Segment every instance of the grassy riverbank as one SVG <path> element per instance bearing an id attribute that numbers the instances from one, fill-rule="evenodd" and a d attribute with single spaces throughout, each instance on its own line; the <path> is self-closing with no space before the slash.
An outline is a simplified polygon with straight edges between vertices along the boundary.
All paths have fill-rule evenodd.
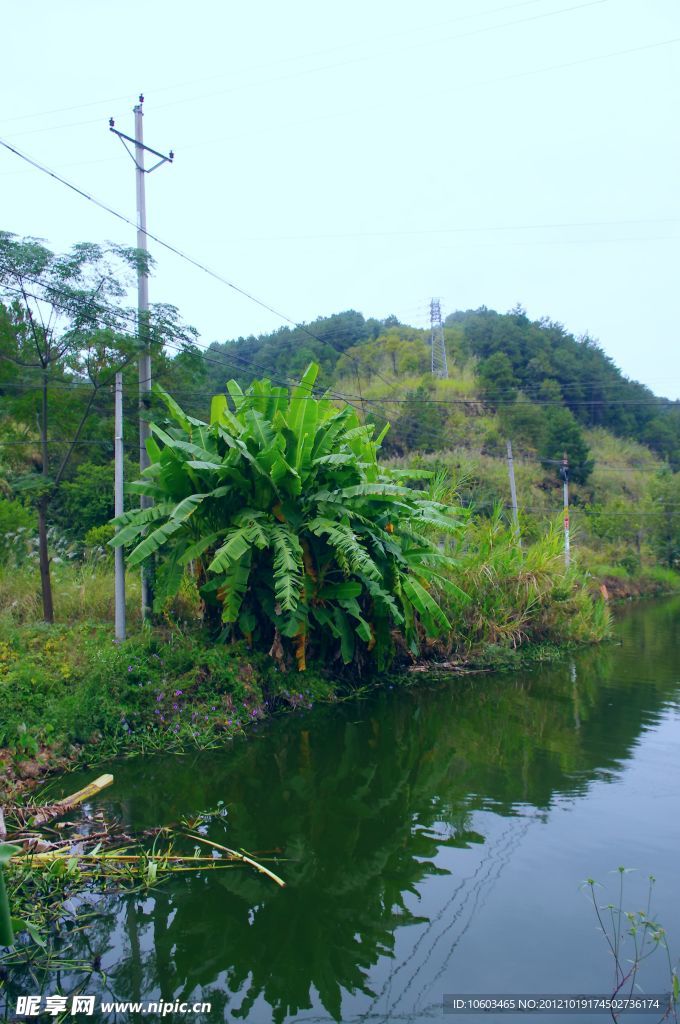
<path id="1" fill-rule="evenodd" d="M 173 602 L 153 628 L 141 628 L 138 617 L 138 584 L 133 576 L 129 587 L 130 639 L 117 644 L 112 637 L 112 571 L 106 564 L 57 565 L 58 622 L 50 628 L 41 623 L 37 573 L 28 569 L 0 574 L 0 757 L 5 795 L 31 786 L 46 773 L 82 759 L 136 748 L 169 750 L 213 744 L 240 733 L 267 715 L 339 698 L 360 688 L 378 685 L 385 679 L 366 666 L 360 674 L 339 664 L 311 666 L 306 673 L 280 671 L 272 659 L 241 644 L 218 644 L 201 625 L 196 595 L 189 589 Z M 446 610 L 455 629 L 443 640 L 423 644 L 417 667 L 444 662 L 454 669 L 475 666 L 506 668 L 564 646 L 603 640 L 609 632 L 609 614 L 594 585 L 577 567 L 564 571 L 558 539 L 552 535 L 522 552 L 501 523 L 486 522 L 459 560 L 456 581 L 469 599 Z M 405 674 L 416 662 L 397 640 L 394 653 L 393 672 Z"/>
<path id="2" fill-rule="evenodd" d="M 386 679 L 366 665 L 361 672 L 338 663 L 310 666 L 307 672 L 282 672 L 268 655 L 250 650 L 244 642 L 227 645 L 216 642 L 202 625 L 197 594 L 189 587 L 173 600 L 153 627 L 142 628 L 139 618 L 139 588 L 136 573 L 128 581 L 129 640 L 118 644 L 113 639 L 113 590 L 111 566 L 103 562 L 55 565 L 58 622 L 50 628 L 41 623 L 38 573 L 31 567 L 0 573 L 0 754 L 5 799 L 34 785 L 44 774 L 79 761 L 134 749 L 174 750 L 223 742 L 267 716 L 322 701 L 335 701 L 362 688 L 381 685 Z M 603 578 L 590 577 L 577 564 L 565 571 L 559 533 L 552 532 L 522 550 L 499 518 L 472 523 L 458 557 L 455 581 L 469 599 L 444 608 L 454 628 L 443 640 L 424 642 L 417 662 L 396 638 L 391 681 L 409 678 L 408 671 L 444 664 L 450 669 L 511 669 L 537 658 L 551 657 L 564 648 L 606 640 L 610 626 L 608 607 L 599 590 L 603 579 L 612 600 L 680 590 L 678 574 L 653 569 L 648 576 L 607 573 Z"/>

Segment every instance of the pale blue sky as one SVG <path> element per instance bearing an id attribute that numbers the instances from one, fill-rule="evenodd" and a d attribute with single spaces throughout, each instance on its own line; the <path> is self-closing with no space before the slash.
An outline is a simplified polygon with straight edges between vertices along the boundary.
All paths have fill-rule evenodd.
<path id="1" fill-rule="evenodd" d="M 680 235 L 678 112 L 680 108 L 680 5 L 677 0 L 458 0 L 306 2 L 244 4 L 62 0 L 58 5 L 28 0 L 3 11 L 4 92 L 0 136 L 135 220 L 134 166 L 106 125 L 111 114 L 121 130 L 133 134 L 132 106 L 140 90 L 145 94 L 145 141 L 156 149 L 175 149 L 175 165 L 162 167 L 147 179 L 148 228 L 298 321 L 350 308 L 424 325 L 430 296 L 440 295 L 444 312 L 483 305 L 505 311 L 519 301 L 532 316 L 549 315 L 577 334 L 589 332 L 626 373 L 670 397 L 680 397 L 678 250 Z M 134 245 L 134 232 L 0 148 L 1 228 L 44 237 L 57 250 L 78 241 L 111 239 Z M 153 245 L 158 264 L 150 299 L 174 302 L 200 332 L 203 343 L 279 327 L 281 321 Z"/>

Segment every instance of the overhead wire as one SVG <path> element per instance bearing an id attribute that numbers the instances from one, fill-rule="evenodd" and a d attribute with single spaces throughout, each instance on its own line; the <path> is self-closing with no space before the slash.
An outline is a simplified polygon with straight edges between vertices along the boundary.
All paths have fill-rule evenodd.
<path id="1" fill-rule="evenodd" d="M 359 361 L 347 351 L 338 349 L 328 337 L 321 337 L 310 330 L 306 325 L 296 321 L 269 304 L 176 247 L 150 232 L 145 231 L 146 236 L 161 246 L 246 298 L 321 344 L 327 344 L 353 362 L 356 368 L 358 385 L 360 391 Z M 20 151 L 5 140 L 0 139 L 0 144 L 33 167 L 46 174 L 98 207 L 130 226 L 137 226 L 132 220 L 121 213 Z M 374 374 L 394 392 L 394 385 L 379 372 Z M 594 405 L 593 400 L 582 402 L 587 405 Z M 464 403 L 466 399 L 459 399 L 459 403 Z"/>
<path id="2" fill-rule="evenodd" d="M 521 0 L 519 2 L 481 11 L 475 10 L 468 14 L 431 25 L 411 27 L 407 30 L 397 31 L 372 37 L 372 41 L 407 34 L 411 35 L 415 31 L 430 31 L 434 28 L 440 28 L 444 25 L 459 21 L 488 15 L 541 2 L 541 0 Z M 117 96 L 94 100 L 78 104 L 4 118 L 0 121 L 1 125 L 22 120 L 26 120 L 98 106 L 102 106 L 126 100 L 126 93 Z M 309 53 L 297 54 L 284 57 L 258 65 L 249 64 L 249 69 L 253 71 L 265 70 L 276 64 L 283 64 L 298 60 L 304 60 L 317 56 L 321 56 L 356 45 L 353 39 L 352 42 L 329 47 Z M 235 72 L 206 76 L 196 79 L 190 79 L 168 85 L 153 86 L 155 92 L 165 92 L 193 85 L 222 80 L 231 77 Z M 363 43 L 371 45 L 371 38 L 360 40 Z"/>
<path id="3" fill-rule="evenodd" d="M 586 1 L 555 10 L 485 26 L 448 36 L 439 34 L 435 40 L 437 44 L 448 43 L 488 33 L 566 14 L 604 4 L 609 0 L 584 0 Z M 301 70 L 280 77 L 275 81 L 284 81 L 323 71 L 335 70 L 366 62 L 374 62 L 382 57 L 394 57 L 394 48 L 381 53 L 373 47 L 366 55 L 351 58 L 333 64 Z M 223 95 L 240 90 L 238 85 L 225 90 L 211 91 L 210 93 L 187 96 L 162 104 L 161 108 L 173 107 L 203 99 Z M 414 42 L 400 48 L 401 52 L 424 48 L 432 48 L 433 39 L 429 38 L 424 41 Z M 183 149 L 190 148 L 191 144 L 184 144 Z M 521 3 L 510 7 L 525 5 Z"/>
<path id="4" fill-rule="evenodd" d="M 678 403 L 673 400 L 655 396 L 651 393 L 650 399 L 624 399 L 594 397 L 580 399 L 568 398 L 565 404 L 562 398 L 546 399 L 529 397 L 525 399 L 515 397 L 495 398 L 491 404 L 512 406 L 527 405 L 551 406 L 558 405 L 597 407 L 650 405 L 665 409 L 674 408 Z M 468 406 L 485 401 L 483 396 L 473 395 L 456 398 L 443 398 L 414 396 L 400 397 L 381 396 L 377 398 L 332 391 L 338 398 L 359 400 L 371 405 L 411 405 Z M 90 297 L 77 298 L 70 296 L 70 302 L 60 304 L 54 295 L 42 296 L 6 285 L 5 290 L 19 296 L 46 303 L 66 311 L 71 310 L 79 301 L 90 306 L 94 313 L 107 313 L 136 328 L 138 315 L 132 311 L 125 311 L 98 301 L 93 302 Z M 237 352 L 227 352 L 211 347 L 205 350 L 196 345 L 196 350 L 209 365 L 223 366 L 240 364 L 271 373 L 271 369 L 252 359 Z M 594 382 L 575 382 L 558 385 L 561 391 L 569 388 L 582 389 L 590 387 L 600 390 L 630 386 L 647 387 L 627 380 L 605 384 Z M 343 350 L 322 335 L 312 333 L 302 325 L 294 324 L 294 329 L 299 329 L 321 344 L 328 344 L 341 356 L 355 363 L 360 361 L 349 353 L 350 346 Z M 162 345 L 180 353 L 187 351 L 186 344 L 182 345 L 168 339 Z M 524 392 L 533 385 L 520 385 L 515 388 L 500 389 L 501 393 Z M 394 392 L 398 385 L 375 373 Z M 341 326 L 335 333 L 335 338 L 347 333 Z M 300 383 L 294 378 L 288 378 L 289 382 Z M 532 387 L 538 390 L 542 385 L 538 383 Z M 360 338 L 354 345 L 361 345 Z"/>
<path id="5" fill-rule="evenodd" d="M 322 344 L 327 343 L 337 351 L 337 347 L 317 336 L 303 324 L 298 322 L 248 291 L 171 244 L 145 229 L 140 229 L 145 236 L 239 294 Z M 134 221 L 51 170 L 20 151 L 1 138 L 0 145 L 16 155 L 40 171 L 46 174 L 106 212 L 130 226 L 138 228 Z M 391 383 L 378 374 L 381 379 L 392 389 Z"/>
<path id="6" fill-rule="evenodd" d="M 329 332 L 324 332 L 324 337 L 314 333 L 305 325 L 298 323 L 181 251 L 148 232 L 148 236 L 165 248 L 173 252 L 242 295 L 283 319 L 294 328 L 301 331 L 320 344 L 327 344 L 337 352 L 354 363 L 357 370 L 357 381 L 360 394 L 358 398 L 364 408 L 366 403 L 372 406 L 383 404 L 404 404 L 413 402 L 414 398 L 391 398 L 385 395 L 379 399 L 366 399 L 361 392 L 360 363 L 347 349 L 340 349 L 330 341 Z M 1 139 L 1 144 L 27 162 L 126 223 L 133 224 L 131 220 L 22 153 Z M 664 405 L 667 400 L 654 398 L 647 400 L 608 400 L 592 398 L 578 402 L 573 399 L 569 404 L 592 407 L 600 405 L 640 405 L 645 404 Z M 466 405 L 479 400 L 470 398 L 450 399 L 422 398 L 414 400 L 425 404 Z M 562 399 L 529 401 L 514 398 L 506 400 L 499 399 L 495 404 L 516 404 L 563 405 Z M 224 353 L 218 353 L 217 360 L 202 349 L 204 360 L 222 366 L 230 364 Z M 386 383 L 393 393 L 396 387 L 376 370 L 373 374 Z M 115 311 L 119 318 L 137 321 L 136 314 L 121 314 L 120 310 Z M 246 357 L 235 354 L 236 359 L 244 365 L 257 365 Z M 31 296 L 37 301 L 55 302 L 53 297 Z M 182 351 L 182 347 L 167 341 L 166 346 Z M 341 399 L 350 400 L 348 395 L 337 395 Z"/>
<path id="7" fill-rule="evenodd" d="M 563 62 L 538 68 L 530 69 L 524 72 L 508 74 L 471 82 L 467 80 L 461 84 L 468 91 L 476 87 L 484 87 L 518 79 L 530 75 L 540 75 L 602 60 L 607 60 L 661 47 L 673 45 L 680 42 L 680 36 L 659 40 L 617 51 L 596 54 L 570 62 Z M 364 104 L 361 108 L 331 112 L 325 115 L 300 119 L 293 122 L 282 123 L 278 121 L 276 125 L 287 129 L 334 117 L 345 117 L 360 111 L 365 112 L 366 108 Z M 207 140 L 203 138 L 198 142 L 182 142 L 182 151 L 190 150 L 206 143 L 231 142 L 258 134 L 260 130 L 256 129 L 249 132 L 214 137 Z M 579 9 L 575 7 L 555 12 L 549 12 L 539 17 L 546 17 Z M 309 73 L 344 66 L 340 64 L 310 70 L 302 73 Z M 504 23 L 493 28 L 508 27 L 522 22 L 517 21 Z M 224 93 L 212 93 L 197 98 L 209 98 L 213 95 L 220 95 Z M 447 39 L 464 38 L 454 36 Z M 177 100 L 172 105 L 185 100 Z M 374 104 L 373 109 L 381 105 Z M 482 31 L 490 31 L 489 27 Z M 233 89 L 226 92 L 237 91 Z"/>
<path id="8" fill-rule="evenodd" d="M 92 313 L 113 312 L 121 321 L 132 323 L 136 330 L 138 319 L 137 314 L 131 312 L 127 313 L 115 307 L 106 306 L 100 301 L 92 304 L 88 298 L 83 298 L 83 303 L 91 306 Z M 53 296 L 47 297 L 37 296 L 22 289 L 14 289 L 4 285 L 6 291 L 10 291 L 17 295 L 46 303 L 67 311 L 73 308 L 73 302 L 60 304 Z M 220 356 L 216 358 L 210 356 L 209 352 L 196 346 L 195 350 L 206 363 L 215 365 L 223 369 L 229 365 L 233 365 L 242 372 L 244 367 L 236 363 L 231 362 L 228 357 Z M 181 354 L 187 354 L 191 351 L 186 345 L 179 345 L 167 339 L 162 342 L 163 347 L 172 349 Z M 345 400 L 352 404 L 351 399 L 358 397 L 338 393 L 327 388 L 328 393 L 339 399 Z M 241 357 L 239 361 L 245 365 L 263 369 L 271 375 L 270 371 L 251 360 Z M 294 386 L 300 384 L 302 380 L 292 377 L 287 377 L 285 381 L 280 382 L 286 386 Z M 78 387 L 92 387 L 88 382 L 77 382 Z M 8 381 L 0 386 L 12 387 L 15 382 Z M 16 386 L 32 389 L 31 385 L 16 384 Z M 157 380 L 168 373 L 155 374 Z M 60 382 L 59 387 L 69 386 Z"/>

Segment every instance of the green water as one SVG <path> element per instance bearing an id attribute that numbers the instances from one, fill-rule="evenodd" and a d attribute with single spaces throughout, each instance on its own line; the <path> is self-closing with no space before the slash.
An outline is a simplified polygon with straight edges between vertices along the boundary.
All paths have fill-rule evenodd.
<path id="1" fill-rule="evenodd" d="M 625 878 L 624 909 L 642 908 L 648 873 L 656 875 L 654 906 L 678 958 L 680 945 L 680 665 L 675 645 L 680 619 L 680 598 L 632 610 L 620 618 L 616 643 L 519 674 L 444 678 L 351 704 L 320 708 L 273 722 L 225 750 L 113 762 L 115 784 L 92 805 L 139 829 L 174 822 L 223 802 L 227 813 L 203 830 L 213 840 L 253 851 L 281 850 L 285 890 L 247 869 L 181 876 L 150 895 L 96 900 L 101 916 L 71 940 L 71 954 L 100 960 L 105 976 L 88 979 L 82 990 L 123 999 L 208 1000 L 212 1013 L 192 1020 L 410 1022 L 442 1018 L 443 993 L 612 992 L 613 962 L 580 882 L 591 876 L 602 882 L 601 903 L 617 900 L 617 865 L 638 869 Z M 660 954 L 647 961 L 639 979 L 647 992 L 668 990 L 668 968 Z M 73 971 L 60 978 L 64 992 L 84 980 Z M 104 770 L 68 777 L 69 791 Z M 592 1018 L 540 1016 L 542 1021 Z M 443 1019 L 479 1021 L 478 1015 Z"/>

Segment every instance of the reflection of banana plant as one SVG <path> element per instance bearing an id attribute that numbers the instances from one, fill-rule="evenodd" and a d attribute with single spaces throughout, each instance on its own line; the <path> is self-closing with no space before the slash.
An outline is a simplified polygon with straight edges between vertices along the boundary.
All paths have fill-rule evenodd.
<path id="1" fill-rule="evenodd" d="M 460 524 L 447 505 L 422 492 L 404 486 L 404 478 L 431 474 L 379 468 L 376 457 L 384 432 L 373 440 L 373 425 L 362 425 L 355 410 L 312 394 L 319 368 L 312 364 L 293 392 L 258 380 L 244 393 L 233 380 L 227 384 L 233 412 L 224 394 L 213 398 L 210 425 L 189 417 L 159 388 L 174 425 L 166 430 L 152 424 L 153 438 L 148 444 L 151 465 L 134 489 L 154 499 L 154 508 L 129 512 L 117 520 L 120 528 L 113 545 L 135 545 L 127 563 L 131 566 L 162 554 L 157 594 L 160 601 L 177 591 L 187 564 L 197 565 L 201 591 L 207 603 L 219 606 L 228 633 L 271 646 L 273 655 L 283 659 L 286 643 L 292 647 L 299 669 L 305 669 L 308 650 L 329 656 L 338 653 L 346 664 L 359 657 L 362 646 L 384 664 L 391 648 L 391 629 L 402 629 L 411 648 L 417 650 L 419 629 L 434 637 L 451 628 L 435 597 L 444 591 L 457 603 L 465 596 L 449 579 L 452 560 L 428 534 L 459 534 Z"/>
<path id="2" fill-rule="evenodd" d="M 0 946 L 9 946 L 13 944 L 14 940 L 14 934 L 11 915 L 8 898 L 5 885 L 4 868 L 12 856 L 21 852 L 20 848 L 9 844 L 0 844 Z"/>
<path id="3" fill-rule="evenodd" d="M 396 939 L 413 923 L 420 933 L 435 925 L 436 914 L 426 924 L 412 897 L 437 870 L 438 850 L 447 845 L 452 893 L 458 872 L 456 850 L 484 842 L 484 819 L 472 817 L 479 808 L 514 817 L 520 805 L 542 811 L 560 792 L 578 793 L 606 768 L 622 764 L 653 712 L 677 694 L 672 627 L 667 605 L 640 612 L 635 634 L 664 669 L 646 687 L 639 686 L 639 664 L 615 647 L 581 653 L 571 662 L 545 666 L 531 676 L 472 676 L 374 695 L 370 700 L 288 717 L 253 741 L 184 758 L 153 757 L 140 764 L 122 761 L 117 769 L 117 792 L 110 797 L 114 815 L 140 829 L 188 817 L 213 840 L 263 853 L 280 847 L 285 858 L 275 870 L 288 882 L 284 891 L 239 870 L 173 877 L 172 884 L 145 897 L 103 897 L 109 916 L 65 937 L 71 951 L 85 961 L 111 948 L 121 962 L 106 979 L 120 1001 L 133 998 L 140 964 L 142 999 L 159 989 L 167 1002 L 196 991 L 213 1004 L 212 1018 L 282 1020 L 311 1003 L 323 1002 L 329 1016 L 340 1016 L 346 993 L 366 991 L 378 977 L 398 968 Z M 139 942 L 132 954 L 124 913 L 128 899 L 138 899 Z M 201 808 L 220 808 L 219 800 L 228 800 L 229 814 L 198 816 Z M 627 698 L 609 706 L 612 684 Z M 28 977 L 13 971 L 13 985 Z M 493 841 L 486 853 L 496 856 Z"/>
<path id="4" fill-rule="evenodd" d="M 465 808 L 454 798 L 449 838 L 433 827 L 444 809 L 432 794 L 445 793 L 455 744 L 454 730 L 441 729 L 442 716 L 434 713 L 419 728 L 409 703 L 394 719 L 394 728 L 386 727 L 379 713 L 360 723 L 336 721 L 334 729 L 319 735 L 293 722 L 277 744 L 277 755 L 254 768 L 254 750 L 245 748 L 230 774 L 231 816 L 238 821 L 238 841 L 266 849 L 275 841 L 284 845 L 286 858 L 279 869 L 288 883 L 285 891 L 274 893 L 250 876 L 222 878 L 210 887 L 211 916 L 222 925 L 206 932 L 205 922 L 194 913 L 197 902 L 205 899 L 205 880 L 192 879 L 174 893 L 162 926 L 154 928 L 155 941 L 173 950 L 169 976 L 187 992 L 200 985 L 204 993 L 221 971 L 226 971 L 228 988 L 239 997 L 229 1007 L 230 1020 L 248 1016 L 262 999 L 270 1006 L 274 1022 L 311 1006 L 315 989 L 330 1016 L 340 1020 L 343 992 L 369 992 L 369 973 L 380 957 L 393 957 L 396 930 L 428 921 L 414 912 L 407 895 L 418 892 L 425 878 L 439 872 L 433 861 L 440 846 L 463 847 L 482 838 L 472 833 Z M 218 840 L 224 822 L 212 821 L 210 834 Z M 423 744 L 423 730 L 433 735 Z M 166 962 L 157 946 L 158 962 Z"/>

